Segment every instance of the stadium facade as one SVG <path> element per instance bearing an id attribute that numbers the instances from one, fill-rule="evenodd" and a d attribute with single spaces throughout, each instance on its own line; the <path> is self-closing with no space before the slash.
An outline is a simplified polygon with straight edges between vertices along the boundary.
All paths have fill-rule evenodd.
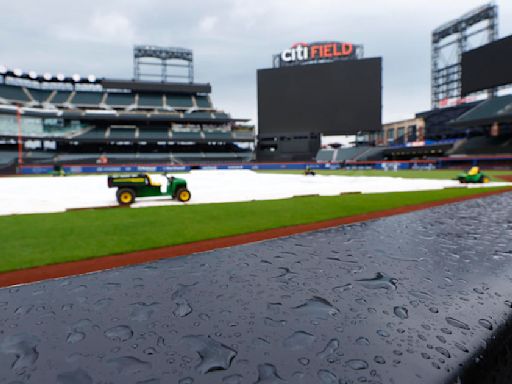
<path id="1" fill-rule="evenodd" d="M 55 162 L 78 164 L 101 162 L 114 163 L 153 163 L 236 162 L 252 160 L 255 135 L 254 127 L 247 125 L 247 119 L 234 118 L 228 113 L 213 106 L 211 95 L 211 85 L 207 83 L 156 81 L 128 79 L 124 80 L 89 77 L 40 74 L 0 68 L 0 163 L 5 167 L 18 163 L 18 148 L 23 153 L 22 162 L 26 164 L 50 163 Z"/>

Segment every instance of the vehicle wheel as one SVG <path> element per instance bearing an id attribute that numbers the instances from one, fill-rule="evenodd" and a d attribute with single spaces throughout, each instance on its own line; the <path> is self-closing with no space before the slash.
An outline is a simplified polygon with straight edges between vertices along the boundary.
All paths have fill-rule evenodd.
<path id="1" fill-rule="evenodd" d="M 120 205 L 129 205 L 135 202 L 135 193 L 133 189 L 127 188 L 120 188 L 116 193 L 117 200 Z"/>
<path id="2" fill-rule="evenodd" d="M 459 177 L 459 179 L 458 179 L 461 184 L 466 183 L 466 179 L 463 177 Z"/>
<path id="3" fill-rule="evenodd" d="M 187 202 L 190 200 L 191 196 L 191 194 L 189 190 L 185 188 L 179 188 L 176 194 L 177 199 L 181 202 Z"/>
<path id="4" fill-rule="evenodd" d="M 490 178 L 486 176 L 484 176 L 482 180 L 483 183 L 488 183 L 490 182 Z"/>

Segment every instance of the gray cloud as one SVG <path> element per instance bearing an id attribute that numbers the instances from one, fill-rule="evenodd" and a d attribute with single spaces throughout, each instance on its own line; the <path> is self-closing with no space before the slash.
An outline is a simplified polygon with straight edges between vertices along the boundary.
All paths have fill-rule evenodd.
<path id="1" fill-rule="evenodd" d="M 412 116 L 414 112 L 430 108 L 430 32 L 437 26 L 481 4 L 481 0 L 453 0 L 449 2 L 438 0 L 361 0 L 357 1 L 335 0 L 195 0 L 185 1 L 149 0 L 69 1 L 57 0 L 41 2 L 19 0 L 3 4 L 0 22 L 3 37 L 0 43 L 0 64 L 40 72 L 94 74 L 100 77 L 132 77 L 131 49 L 133 44 L 145 43 L 193 48 L 195 56 L 196 81 L 212 82 L 214 104 L 238 117 L 256 118 L 256 69 L 270 67 L 272 55 L 288 47 L 294 42 L 332 39 L 364 44 L 366 57 L 382 56 L 384 60 L 384 121 Z M 512 2 L 499 0 L 500 21 L 512 19 Z M 501 36 L 512 33 L 511 24 L 501 22 Z"/>

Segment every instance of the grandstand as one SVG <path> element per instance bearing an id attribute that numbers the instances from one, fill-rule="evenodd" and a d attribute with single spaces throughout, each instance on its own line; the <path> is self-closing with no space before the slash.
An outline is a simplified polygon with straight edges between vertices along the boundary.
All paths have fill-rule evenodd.
<path id="1" fill-rule="evenodd" d="M 59 162 L 83 164 L 96 162 L 101 156 L 111 163 L 134 163 L 171 162 L 176 163 L 249 161 L 253 159 L 254 127 L 243 125 L 249 120 L 232 118 L 230 114 L 214 107 L 210 96 L 211 86 L 207 83 L 176 83 L 141 80 L 119 80 L 88 78 L 26 74 L 1 68 L 0 73 L 0 167 L 17 164 L 17 149 L 18 131 L 20 127 L 23 150 L 23 161 L 26 165 Z"/>

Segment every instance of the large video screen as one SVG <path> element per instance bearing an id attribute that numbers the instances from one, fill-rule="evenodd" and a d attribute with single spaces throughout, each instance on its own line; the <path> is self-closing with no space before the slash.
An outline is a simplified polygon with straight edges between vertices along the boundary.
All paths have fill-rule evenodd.
<path id="1" fill-rule="evenodd" d="M 372 58 L 370 59 L 354 60 L 280 68 L 259 70 L 257 75 L 258 79 L 258 126 L 260 134 L 287 133 L 301 133 L 314 132 L 329 135 L 350 135 L 362 131 L 376 131 L 381 129 L 382 98 L 382 58 Z"/>
<path id="2" fill-rule="evenodd" d="M 473 50 L 463 53 L 461 62 L 462 70 L 461 78 L 462 84 L 462 96 L 466 95 L 470 93 L 487 89 L 503 85 L 512 84 L 512 36 L 510 36 Z"/>

